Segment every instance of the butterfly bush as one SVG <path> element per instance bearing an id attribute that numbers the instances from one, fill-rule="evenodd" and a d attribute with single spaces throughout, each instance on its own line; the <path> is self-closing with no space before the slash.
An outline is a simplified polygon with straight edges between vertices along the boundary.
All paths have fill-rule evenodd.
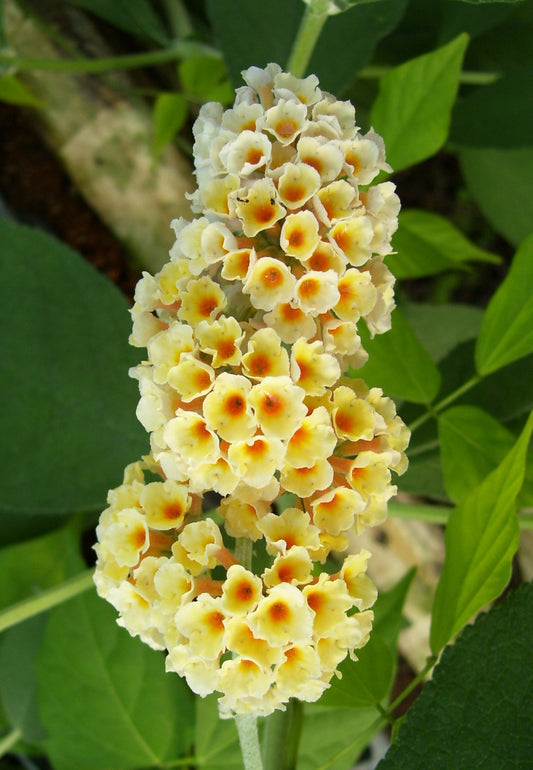
<path id="1" fill-rule="evenodd" d="M 194 153 L 197 187 L 190 200 L 196 219 L 171 222 L 176 238 L 168 261 L 155 276 L 144 273 L 136 288 L 130 344 L 147 349 L 147 359 L 130 371 L 141 391 L 136 415 L 150 436 L 150 454 L 126 468 L 122 485 L 110 492 L 97 529 L 95 582 L 99 593 L 118 609 L 119 624 L 154 648 L 167 651 L 166 668 L 186 678 L 191 690 L 202 696 L 218 691 L 222 717 L 243 713 L 267 715 L 293 698 L 315 702 L 328 686 L 341 661 L 368 642 L 376 591 L 366 572 L 369 551 L 346 554 L 351 535 L 385 520 L 389 498 L 396 492 L 390 472 L 404 472 L 409 434 L 389 397 L 346 373 L 368 360 L 357 329 L 361 318 L 373 336 L 390 328 L 394 279 L 382 260 L 390 252 L 400 204 L 391 181 L 371 185 L 381 170 L 388 171 L 382 139 L 372 131 L 360 134 L 352 105 L 320 90 L 316 76 L 298 79 L 272 65 L 248 69 L 231 110 L 214 103 L 203 105 L 194 127 Z M 254 544 L 252 565 L 239 561 L 243 541 Z"/>

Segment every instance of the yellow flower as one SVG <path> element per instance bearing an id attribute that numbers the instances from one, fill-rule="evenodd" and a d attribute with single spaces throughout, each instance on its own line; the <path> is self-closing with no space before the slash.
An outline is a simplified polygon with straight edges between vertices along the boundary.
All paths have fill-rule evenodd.
<path id="1" fill-rule="evenodd" d="M 246 441 L 256 432 L 257 423 L 248 400 L 252 385 L 249 380 L 241 375 L 236 375 L 224 372 L 217 377 L 213 389 L 206 397 L 203 404 L 203 411 L 208 427 L 215 432 L 225 441 Z"/>
<path id="2" fill-rule="evenodd" d="M 260 257 L 255 263 L 247 275 L 243 288 L 243 292 L 250 295 L 250 301 L 255 308 L 265 310 L 271 310 L 281 303 L 289 302 L 294 296 L 296 281 L 289 268 L 281 260 L 268 257 Z"/>
<path id="3" fill-rule="evenodd" d="M 305 396 L 305 391 L 294 383 L 289 376 L 268 376 L 252 387 L 249 396 L 249 401 L 254 409 L 255 416 L 265 436 L 283 439 L 289 438 L 300 426 L 307 412 L 307 408 L 303 401 Z"/>
<path id="4" fill-rule="evenodd" d="M 317 247 L 320 241 L 318 232 L 319 224 L 312 212 L 307 210 L 303 210 L 288 215 L 285 219 L 280 234 L 280 245 L 286 255 L 295 257 L 302 261 L 304 261 L 310 257 Z"/>
<path id="5" fill-rule="evenodd" d="M 313 629 L 313 613 L 310 609 L 302 593 L 297 587 L 287 583 L 282 583 L 272 587 L 267 597 L 263 598 L 256 609 L 248 617 L 248 623 L 254 635 L 267 641 L 272 647 L 284 645 L 290 643 L 311 641 Z"/>
<path id="6" fill-rule="evenodd" d="M 173 528 L 180 528 L 185 519 L 191 501 L 188 491 L 187 485 L 170 480 L 163 482 L 153 482 L 144 486 L 140 498 L 140 502 L 146 517 L 146 521 L 149 527 L 158 530 L 165 530 Z"/>

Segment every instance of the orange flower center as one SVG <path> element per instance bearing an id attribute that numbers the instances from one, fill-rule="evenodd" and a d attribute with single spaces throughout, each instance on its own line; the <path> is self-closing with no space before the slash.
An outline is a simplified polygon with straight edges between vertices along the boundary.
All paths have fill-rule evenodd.
<path id="1" fill-rule="evenodd" d="M 286 620 L 290 615 L 290 611 L 286 604 L 280 601 L 276 601 L 270 606 L 269 610 L 269 614 L 271 618 L 274 622 L 282 622 Z"/>

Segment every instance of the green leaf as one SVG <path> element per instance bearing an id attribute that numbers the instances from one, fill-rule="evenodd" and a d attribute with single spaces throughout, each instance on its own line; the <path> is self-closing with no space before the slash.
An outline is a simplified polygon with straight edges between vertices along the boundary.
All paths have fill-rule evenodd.
<path id="1" fill-rule="evenodd" d="M 348 658 L 343 661 L 339 667 L 342 677 L 332 679 L 331 686 L 320 699 L 320 705 L 332 707 L 353 708 L 358 709 L 376 705 L 386 698 L 391 688 L 396 666 L 396 646 L 398 635 L 402 625 L 402 612 L 405 599 L 415 572 L 411 570 L 399 583 L 387 592 L 380 594 L 374 606 L 375 620 L 368 644 L 356 652 L 358 660 L 355 662 Z"/>
<path id="2" fill-rule="evenodd" d="M 361 377 L 371 386 L 379 386 L 389 395 L 417 403 L 430 403 L 437 393 L 440 385 L 440 373 L 411 327 L 399 310 L 395 309 L 392 315 L 392 329 L 385 334 L 376 336 L 371 340 L 365 330 L 361 329 L 361 337 L 365 348 L 369 354 L 369 361 L 358 370 L 349 370 L 353 377 Z"/>
<path id="3" fill-rule="evenodd" d="M 195 698 L 195 746 L 196 766 L 202 770 L 242 770 L 242 757 L 234 719 L 220 720 L 218 706 L 218 696 L 213 694 L 203 698 Z"/>
<path id="4" fill-rule="evenodd" d="M 40 108 L 44 108 L 44 103 L 40 100 L 14 75 L 3 75 L 0 79 L 0 101 L 21 106 Z"/>
<path id="5" fill-rule="evenodd" d="M 387 159 L 396 171 L 430 157 L 442 147 L 448 136 L 452 108 L 457 92 L 463 57 L 468 43 L 468 35 L 462 34 L 446 45 L 395 68 L 384 75 L 380 84 L 380 90 L 371 112 L 371 124 L 384 138 L 387 150 Z"/>
<path id="6" fill-rule="evenodd" d="M 208 0 L 207 9 L 218 43 L 222 50 L 234 86 L 242 86 L 241 71 L 253 64 L 262 67 L 273 61 L 285 67 L 305 9 L 301 0 L 271 0 L 267 3 L 255 3 L 248 0 Z M 357 72 L 365 66 L 370 59 L 377 43 L 396 27 L 404 12 L 408 0 L 382 0 L 379 5 L 371 4 L 356 5 L 342 15 L 330 17 L 323 28 L 310 60 L 308 72 L 318 75 L 322 88 L 338 95 L 354 82 Z M 331 51 L 335 51 L 335 67 L 331 66 Z M 250 41 L 253 41 L 253 57 L 251 55 Z"/>
<path id="7" fill-rule="evenodd" d="M 0 550 L 0 608 L 4 608 L 60 583 L 70 575 L 82 570 L 83 565 L 77 553 L 78 525 L 74 522 L 51 533 L 25 542 L 5 547 Z"/>
<path id="8" fill-rule="evenodd" d="M 483 311 L 479 308 L 472 306 L 453 303 L 431 304 L 410 302 L 401 304 L 403 313 L 432 359 L 437 363 L 442 360 L 461 343 L 476 338 L 482 321 Z"/>
<path id="9" fill-rule="evenodd" d="M 460 2 L 464 2 L 475 5 L 489 4 L 498 3 L 506 3 L 510 4 L 523 2 L 523 0 L 459 0 Z M 456 0 L 452 0 L 455 2 Z"/>
<path id="10" fill-rule="evenodd" d="M 511 67 L 494 83 L 482 86 L 465 98 L 459 99 L 454 109 L 451 131 L 451 138 L 455 144 L 477 147 L 530 147 L 533 134 L 533 112 L 530 98 L 526 97 L 533 79 L 533 63 L 527 65 Z"/>
<path id="11" fill-rule="evenodd" d="M 4 337 L 3 374 L 0 386 L 1 423 L 4 436 L 0 462 L 1 512 L 12 514 L 64 514 L 77 510 L 96 510 L 104 505 L 107 491 L 121 480 L 123 466 L 147 451 L 147 439 L 135 416 L 137 389 L 127 376 L 128 369 L 139 356 L 127 344 L 130 327 L 126 304 L 117 289 L 74 252 L 43 232 L 2 220 L 0 224 L 0 327 L 11 331 Z"/>
<path id="12" fill-rule="evenodd" d="M 0 550 L 0 607 L 5 607 L 35 595 L 82 571 L 85 566 L 78 552 L 79 534 L 79 523 L 75 521 L 48 535 Z M 0 660 L 1 702 L 11 726 L 21 732 L 23 739 L 29 743 L 41 742 L 47 735 L 39 717 L 37 703 L 37 688 L 35 676 L 35 660 L 42 641 L 48 615 L 42 613 L 5 631 L 0 638 Z"/>
<path id="13" fill-rule="evenodd" d="M 48 736 L 41 722 L 38 712 L 36 696 L 36 686 L 34 665 L 42 640 L 47 619 L 45 615 L 40 615 L 16 626 L 3 635 L 0 644 L 0 678 L 2 682 L 1 697 L 2 705 L 12 728 L 19 730 L 23 739 L 29 743 L 40 743 Z"/>
<path id="14" fill-rule="evenodd" d="M 320 701 L 321 705 L 336 707 L 359 709 L 374 706 L 382 701 L 389 691 L 395 667 L 395 657 L 384 640 L 373 630 L 370 639 L 363 649 L 357 650 L 357 663 L 347 658 L 340 664 L 339 669 L 342 675 L 341 679 L 333 679 L 330 688 L 325 692 Z"/>
<path id="15" fill-rule="evenodd" d="M 147 39 L 163 46 L 169 42 L 169 36 L 163 26 L 159 17 L 148 0 L 136 0 L 132 2 L 128 0 L 66 0 L 71 4 L 82 8 L 112 24 L 118 28 L 141 39 Z"/>
<path id="16" fill-rule="evenodd" d="M 420 448 L 421 454 L 413 457 L 409 451 L 409 466 L 406 472 L 399 478 L 397 483 L 399 492 L 423 497 L 440 502 L 448 502 L 448 497 L 444 486 L 441 463 L 436 444 L 432 442 L 429 446 Z"/>
<path id="17" fill-rule="evenodd" d="M 157 96 L 154 106 L 153 112 L 154 128 L 153 151 L 155 159 L 159 158 L 166 145 L 172 141 L 177 133 L 183 126 L 187 118 L 188 110 L 186 99 L 182 94 L 174 93 L 162 93 Z"/>
<path id="18" fill-rule="evenodd" d="M 184 90 L 188 95 L 205 101 L 216 100 L 214 94 L 222 88 L 227 98 L 226 102 L 233 101 L 234 93 L 228 81 L 226 66 L 223 59 L 212 57 L 191 57 L 180 62 L 178 66 L 178 73 Z"/>
<path id="19" fill-rule="evenodd" d="M 533 166 L 533 149 L 531 145 L 523 148 L 464 148 L 459 151 L 462 172 L 470 192 L 493 227 L 502 235 L 516 246 L 533 231 L 533 176 L 529 171 Z"/>
<path id="20" fill-rule="evenodd" d="M 533 233 L 520 246 L 514 257 L 509 273 L 492 298 L 485 313 L 475 351 L 476 368 L 481 375 L 486 375 L 533 352 Z"/>
<path id="21" fill-rule="evenodd" d="M 132 770 L 146 766 L 162 766 L 182 756 L 192 745 L 193 697 L 182 679 L 165 671 L 163 656 L 131 636 L 116 624 L 116 611 L 93 592 L 67 602 L 51 611 L 43 645 L 37 663 L 40 715 L 49 735 L 46 747 L 55 770 Z"/>
<path id="22" fill-rule="evenodd" d="M 230 77 L 235 88 L 242 85 L 241 71 L 252 65 L 263 67 L 270 62 L 276 62 L 282 66 L 286 63 L 305 8 L 301 0 L 271 0 L 267 3 L 251 2 L 247 0 L 207 0 L 206 7 L 218 43 L 223 53 Z"/>
<path id="23" fill-rule="evenodd" d="M 403 625 L 403 609 L 406 598 L 416 573 L 416 568 L 411 568 L 391 589 L 379 593 L 378 598 L 373 608 L 374 614 L 373 630 L 377 632 L 392 652 L 396 652 L 398 637 Z"/>
<path id="24" fill-rule="evenodd" d="M 436 654 L 467 623 L 472 616 L 500 594 L 510 578 L 512 559 L 518 545 L 519 531 L 515 502 L 523 482 L 527 449 L 533 427 L 533 412 L 515 445 L 496 469 L 477 487 L 472 490 L 461 505 L 454 509 L 450 515 L 446 531 L 446 558 L 435 596 L 430 637 L 431 648 Z"/>
<path id="25" fill-rule="evenodd" d="M 533 717 L 533 702 L 531 696 L 533 689 L 533 583 L 514 592 L 504 601 L 479 617 L 471 627 L 466 628 L 454 645 L 446 648 L 432 678 L 407 714 L 395 742 L 378 766 L 378 770 L 471 770 L 476 767 L 485 770 L 514 770 L 531 766 L 533 743 L 531 728 Z"/>
<path id="26" fill-rule="evenodd" d="M 388 262 L 391 270 L 398 279 L 423 277 L 454 269 L 465 269 L 464 263 L 471 261 L 479 261 L 497 263 L 501 261 L 499 257 L 471 243 L 461 232 L 445 219 L 439 215 L 426 211 L 412 209 L 399 213 L 399 227 L 394 237 L 394 247 L 397 253 L 390 256 Z"/>
<path id="27" fill-rule="evenodd" d="M 447 491 L 453 501 L 457 503 L 461 502 L 473 488 L 477 486 L 500 463 L 517 438 L 497 420 L 478 407 L 465 405 L 454 407 L 441 414 L 438 421 L 443 471 Z M 518 506 L 528 505 L 533 501 L 532 466 L 530 466 L 524 485 L 518 496 Z"/>
<path id="28" fill-rule="evenodd" d="M 354 765 L 354 761 L 367 746 L 380 728 L 379 713 L 376 708 L 348 709 L 336 709 L 323 706 L 319 703 L 304 703 L 304 717 L 298 757 L 298 770 L 350 770 Z"/>
<path id="29" fill-rule="evenodd" d="M 313 51 L 308 68 L 309 73 L 314 73 L 320 78 L 320 86 L 339 97 L 352 85 L 358 72 L 368 64 L 379 41 L 393 31 L 401 20 L 407 5 L 407 0 L 382 0 L 378 5 L 367 3 L 354 5 L 343 14 L 330 17 L 324 27 Z M 331 51 L 335 51 L 335 66 L 331 66 Z"/>

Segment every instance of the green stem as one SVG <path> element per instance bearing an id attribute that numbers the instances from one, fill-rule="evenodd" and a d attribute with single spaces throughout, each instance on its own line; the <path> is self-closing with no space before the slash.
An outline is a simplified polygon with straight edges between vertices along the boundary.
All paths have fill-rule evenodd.
<path id="1" fill-rule="evenodd" d="M 306 8 L 291 51 L 287 65 L 287 70 L 296 77 L 303 77 L 306 73 L 308 64 L 317 41 L 324 25 L 328 17 L 328 12 L 329 0 L 311 0 Z"/>
<path id="2" fill-rule="evenodd" d="M 483 376 L 476 374 L 437 404 L 427 408 L 429 410 L 413 421 L 409 427 L 412 433 L 432 417 L 437 417 L 438 413 L 465 393 L 467 392 L 477 385 L 481 380 Z"/>
<path id="3" fill-rule="evenodd" d="M 453 508 L 447 506 L 432 505 L 413 503 L 414 504 L 393 503 L 389 503 L 388 510 L 391 517 L 400 519 L 415 520 L 436 524 L 445 525 Z M 521 511 L 517 512 L 519 526 L 521 530 L 533 530 L 533 512 L 527 510 Z"/>
<path id="4" fill-rule="evenodd" d="M 459 75 L 459 82 L 463 84 L 476 85 L 487 85 L 496 81 L 501 77 L 501 73 L 497 72 L 489 72 L 465 71 Z M 369 66 L 361 70 L 357 76 L 360 79 L 364 79 L 368 80 L 379 79 L 390 71 L 394 67 L 388 66 Z"/>
<path id="5" fill-rule="evenodd" d="M 247 569 L 251 571 L 253 548 L 253 543 L 251 539 L 244 537 L 236 539 L 235 557 L 239 563 Z"/>
<path id="6" fill-rule="evenodd" d="M 22 738 L 22 734 L 19 729 L 15 728 L 10 732 L 0 738 L 0 758 L 7 754 L 14 745 Z"/>
<path id="7" fill-rule="evenodd" d="M 427 659 L 424 667 L 413 679 L 409 684 L 389 706 L 386 712 L 391 717 L 397 708 L 419 684 L 423 681 L 434 666 L 437 661 L 437 655 L 430 655 Z"/>
<path id="8" fill-rule="evenodd" d="M 192 25 L 187 11 L 182 0 L 163 0 L 163 4 L 168 23 L 173 35 L 177 38 L 184 38 L 194 34 L 194 29 Z"/>
<path id="9" fill-rule="evenodd" d="M 43 70 L 52 72 L 71 73 L 101 74 L 111 70 L 128 69 L 133 69 L 152 66 L 167 62 L 199 55 L 218 57 L 218 53 L 211 48 L 203 44 L 190 41 L 181 41 L 166 49 L 122 56 L 91 59 L 43 59 L 18 57 L 6 52 L 0 53 L 0 64 L 6 64 L 15 71 Z"/>
<path id="10" fill-rule="evenodd" d="M 296 770 L 300 738 L 303 719 L 303 706 L 302 702 L 292 698 L 287 705 L 286 711 L 276 711 L 267 718 L 263 735 L 263 754 L 264 770 Z"/>
<path id="11" fill-rule="evenodd" d="M 88 590 L 93 586 L 93 570 L 91 569 L 48 589 L 44 590 L 37 595 L 19 602 L 5 609 L 0 612 L 0 632 L 29 618 L 39 614 Z"/>
<path id="12" fill-rule="evenodd" d="M 244 770 L 263 770 L 258 736 L 257 723 L 257 718 L 250 714 L 239 714 L 235 716 L 235 721 L 239 737 L 239 741 L 243 760 Z"/>

